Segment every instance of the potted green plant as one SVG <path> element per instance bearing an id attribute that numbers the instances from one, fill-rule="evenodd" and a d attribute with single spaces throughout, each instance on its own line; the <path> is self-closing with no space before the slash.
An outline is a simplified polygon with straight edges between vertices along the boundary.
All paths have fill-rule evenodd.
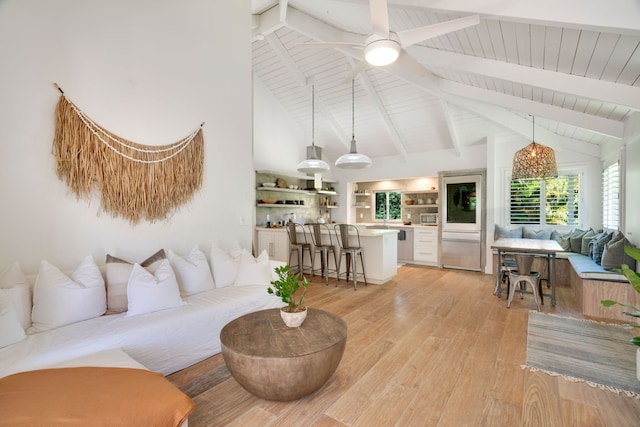
<path id="1" fill-rule="evenodd" d="M 640 294 L 640 275 L 633 270 L 626 264 L 621 264 L 621 273 L 628 279 L 632 287 Z M 630 304 L 626 304 L 611 300 L 602 300 L 601 304 L 606 307 L 610 307 L 615 305 L 619 305 L 631 310 L 629 311 L 625 311 L 622 313 L 635 319 L 640 319 L 640 308 L 634 306 Z M 637 363 L 637 377 L 640 381 L 640 336 L 636 336 L 631 339 L 632 343 L 638 346 L 636 359 Z M 638 262 L 640 262 L 640 248 L 634 248 L 629 246 L 625 246 L 624 250 L 626 254 L 632 257 Z M 635 324 L 626 324 L 627 327 L 640 328 L 637 320 Z"/>
<path id="2" fill-rule="evenodd" d="M 300 273 L 291 274 L 289 264 L 275 268 L 278 279 L 270 282 L 267 292 L 281 298 L 281 300 L 288 305 L 284 307 L 280 310 L 281 316 L 286 325 L 290 327 L 297 327 L 301 325 L 305 319 L 307 314 L 307 309 L 304 303 L 304 297 L 309 284 L 308 280 L 303 277 L 302 284 L 303 288 L 302 293 L 296 302 L 295 294 L 300 286 Z"/>

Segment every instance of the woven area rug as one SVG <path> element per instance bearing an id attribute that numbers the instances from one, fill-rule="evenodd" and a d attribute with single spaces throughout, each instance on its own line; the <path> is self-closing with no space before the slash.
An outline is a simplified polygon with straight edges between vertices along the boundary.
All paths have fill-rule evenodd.
<path id="1" fill-rule="evenodd" d="M 620 326 L 585 320 L 574 319 L 541 313 L 533 311 L 529 313 L 526 364 L 523 368 L 561 376 L 570 381 L 585 382 L 593 386 L 624 394 L 640 399 L 640 382 L 636 377 L 636 346 L 629 342 L 634 332 Z"/>

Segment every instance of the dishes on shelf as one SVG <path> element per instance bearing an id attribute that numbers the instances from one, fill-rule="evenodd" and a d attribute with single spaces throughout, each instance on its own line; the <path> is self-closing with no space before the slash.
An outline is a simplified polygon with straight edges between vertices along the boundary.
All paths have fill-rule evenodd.
<path id="1" fill-rule="evenodd" d="M 414 204 L 414 200 L 412 199 L 406 199 L 405 202 L 406 205 L 412 205 Z"/>
<path id="2" fill-rule="evenodd" d="M 276 185 L 276 183 L 270 182 L 266 182 L 261 184 L 263 185 L 261 186 L 269 188 L 274 188 Z"/>
<path id="3" fill-rule="evenodd" d="M 276 199 L 262 199 L 261 203 L 266 204 L 273 204 L 277 203 L 278 200 Z"/>
<path id="4" fill-rule="evenodd" d="M 282 178 L 278 178 L 276 181 L 276 186 L 279 188 L 287 188 L 287 184 L 285 180 Z"/>

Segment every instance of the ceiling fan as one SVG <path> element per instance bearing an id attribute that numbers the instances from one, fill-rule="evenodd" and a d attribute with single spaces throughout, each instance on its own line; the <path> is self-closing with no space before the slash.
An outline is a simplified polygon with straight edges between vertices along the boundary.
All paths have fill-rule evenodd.
<path id="1" fill-rule="evenodd" d="M 389 24 L 387 0 L 370 0 L 370 9 L 373 33 L 369 35 L 363 43 L 340 42 L 308 43 L 297 45 L 306 48 L 340 48 L 351 47 L 364 48 L 364 58 L 352 68 L 345 81 L 351 80 L 368 65 L 379 66 L 389 65 L 397 60 L 403 66 L 412 70 L 420 75 L 425 75 L 430 72 L 420 63 L 405 51 L 406 48 L 426 40 L 479 24 L 479 16 L 475 15 L 403 31 L 394 32 L 389 29 Z"/>

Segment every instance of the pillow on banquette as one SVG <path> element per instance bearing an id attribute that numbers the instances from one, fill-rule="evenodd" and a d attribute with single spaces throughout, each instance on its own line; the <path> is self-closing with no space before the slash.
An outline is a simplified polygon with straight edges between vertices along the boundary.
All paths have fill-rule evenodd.
<path id="1" fill-rule="evenodd" d="M 0 287 L 4 292 L 4 296 L 13 306 L 23 329 L 26 330 L 30 327 L 32 322 L 31 318 L 32 304 L 32 289 L 30 284 L 26 277 L 23 273 L 18 262 L 14 262 L 11 266 L 0 275 Z"/>
<path id="2" fill-rule="evenodd" d="M 536 230 L 532 228 L 528 227 L 523 227 L 522 237 L 528 239 L 534 239 L 549 240 L 551 235 L 551 229 L 544 229 Z"/>
<path id="3" fill-rule="evenodd" d="M 612 239 L 614 232 L 604 232 L 598 236 L 594 237 L 590 242 L 589 256 L 599 265 L 601 264 L 602 256 L 604 251 L 605 245 Z"/>
<path id="4" fill-rule="evenodd" d="M 587 230 L 585 230 L 575 229 L 571 234 L 570 239 L 571 247 L 571 251 L 576 253 L 580 253 L 581 252 L 582 244 L 582 238 L 587 232 Z"/>
<path id="5" fill-rule="evenodd" d="M 582 237 L 579 254 L 580 253 L 587 256 L 589 255 L 589 243 L 591 239 L 595 237 L 595 236 L 600 233 L 596 232 L 593 228 L 590 228 Z"/>
<path id="6" fill-rule="evenodd" d="M 180 297 L 180 291 L 176 276 L 172 268 L 168 259 L 163 259 L 152 273 L 139 264 L 134 264 L 127 285 L 127 291 L 128 309 L 125 317 L 130 317 L 176 307 L 186 304 Z"/>
<path id="7" fill-rule="evenodd" d="M 4 289 L 0 289 L 0 349 L 20 341 L 26 338 L 25 332 L 21 325 L 19 317 L 13 305 L 10 301 L 8 297 L 5 296 L 6 292 Z"/>
<path id="8" fill-rule="evenodd" d="M 33 293 L 32 325 L 28 332 L 40 332 L 100 316 L 106 312 L 106 305 L 105 284 L 101 273 L 92 256 L 87 256 L 69 278 L 57 268 L 43 259 L 35 283 Z"/>
<path id="9" fill-rule="evenodd" d="M 181 296 L 187 296 L 214 289 L 215 285 L 207 259 L 204 253 L 195 246 L 186 257 L 182 257 L 169 248 L 168 253 L 168 257 L 175 273 L 180 290 Z"/>
<path id="10" fill-rule="evenodd" d="M 505 227 L 495 224 L 494 235 L 494 240 L 501 238 L 523 238 L 523 226 L 513 228 L 509 228 Z"/>
<path id="11" fill-rule="evenodd" d="M 565 251 L 570 251 L 571 249 L 571 242 L 570 240 L 571 232 L 564 234 L 560 234 L 560 232 L 556 230 L 553 230 L 550 235 L 550 239 L 553 240 L 557 241 L 563 249 Z"/>
<path id="12" fill-rule="evenodd" d="M 601 262 L 602 267 L 607 270 L 615 270 L 620 269 L 621 264 L 627 264 L 632 270 L 635 269 L 635 260 L 624 252 L 624 246 L 632 246 L 628 239 L 624 236 L 622 232 L 616 232 L 612 238 L 605 246 Z"/>
<path id="13" fill-rule="evenodd" d="M 134 264 L 108 254 L 106 257 L 107 300 L 107 308 L 109 313 L 118 313 L 127 311 L 128 307 L 127 294 L 127 286 Z M 153 273 L 160 263 L 167 258 L 164 250 L 161 249 L 139 264 Z"/>

